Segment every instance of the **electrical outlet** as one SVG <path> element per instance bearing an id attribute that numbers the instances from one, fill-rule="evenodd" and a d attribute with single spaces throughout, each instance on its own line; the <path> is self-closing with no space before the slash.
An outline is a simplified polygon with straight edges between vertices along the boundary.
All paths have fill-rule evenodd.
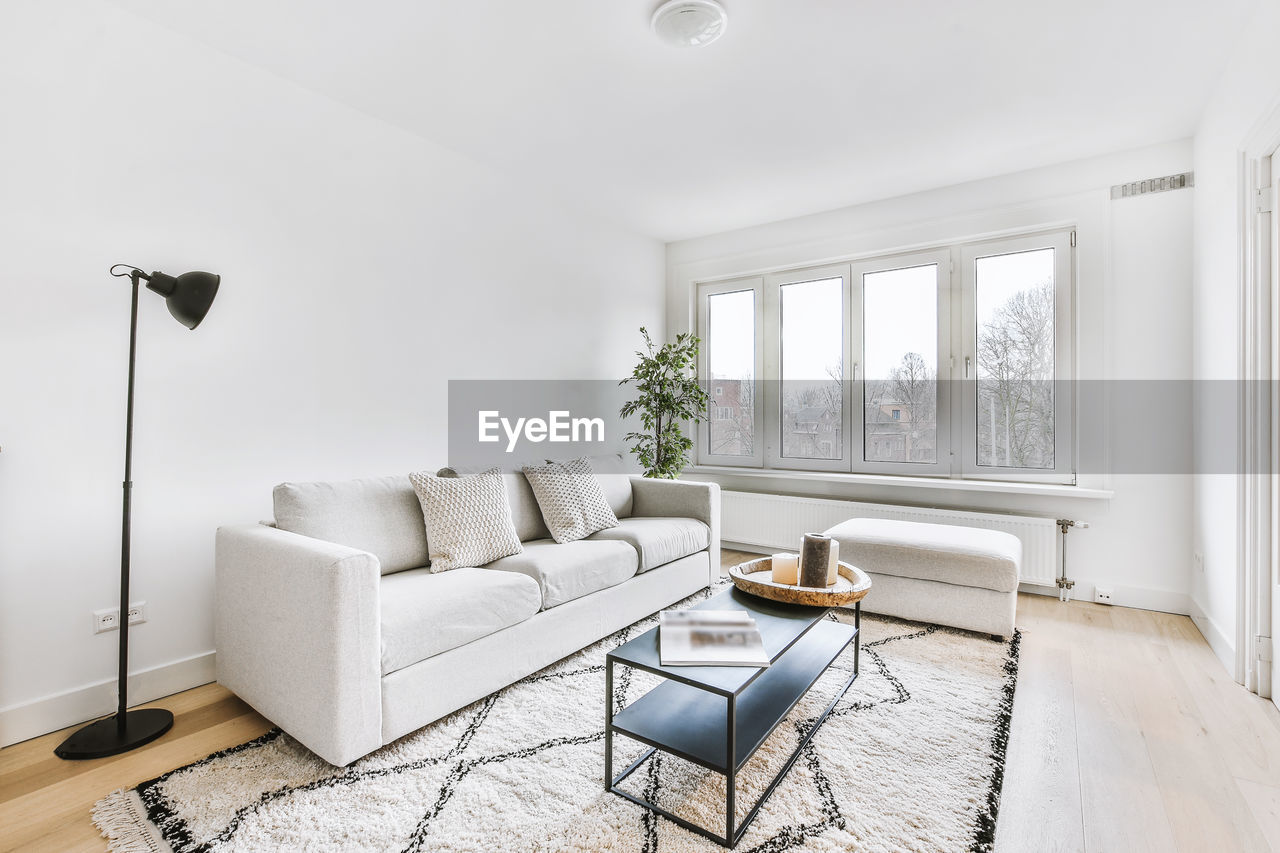
<path id="1" fill-rule="evenodd" d="M 101 633 L 118 629 L 119 625 L 119 618 L 118 607 L 98 610 L 93 612 L 93 625 L 94 633 Z"/>
<path id="2" fill-rule="evenodd" d="M 1113 589 L 1109 587 L 1095 587 L 1095 594 L 1094 599 L 1096 603 L 1110 605 L 1114 602 L 1112 600 L 1113 594 Z"/>
<path id="3" fill-rule="evenodd" d="M 1199 551 L 1193 551 L 1193 564 L 1197 572 L 1202 573 L 1204 572 L 1204 560 L 1203 553 Z"/>
<path id="4" fill-rule="evenodd" d="M 93 612 L 93 627 L 94 633 L 101 633 L 119 629 L 120 623 L 119 608 L 105 608 Z M 131 603 L 128 615 L 130 625 L 146 622 L 147 618 L 146 601 Z"/>
<path id="5" fill-rule="evenodd" d="M 128 621 L 130 625 L 141 623 L 147 621 L 147 606 L 145 601 L 131 603 L 129 610 L 128 617 Z"/>

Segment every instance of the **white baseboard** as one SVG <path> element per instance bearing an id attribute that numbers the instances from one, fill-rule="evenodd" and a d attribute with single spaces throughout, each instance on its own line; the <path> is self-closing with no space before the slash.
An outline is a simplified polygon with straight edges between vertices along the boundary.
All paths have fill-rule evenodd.
<path id="1" fill-rule="evenodd" d="M 1157 588 L 1139 587 L 1109 584 L 1095 580 L 1072 578 L 1075 582 L 1071 591 L 1071 600 L 1092 602 L 1097 585 L 1107 585 L 1112 587 L 1112 605 L 1163 612 L 1181 615 L 1191 615 L 1191 598 L 1184 592 Z M 1057 597 L 1059 593 L 1056 587 L 1038 585 L 1020 584 L 1019 592 Z"/>
<path id="2" fill-rule="evenodd" d="M 1236 659 L 1234 643 L 1215 621 L 1208 615 L 1200 604 L 1193 597 L 1190 601 L 1191 606 L 1190 613 L 1192 620 L 1216 656 L 1222 663 L 1229 674 L 1236 672 Z"/>
<path id="3" fill-rule="evenodd" d="M 118 701 L 117 680 L 113 678 L 68 691 L 0 709 L 0 747 L 5 746 L 114 713 Z M 131 705 L 148 702 L 210 682 L 215 680 L 215 652 L 208 652 L 131 674 L 128 686 Z"/>

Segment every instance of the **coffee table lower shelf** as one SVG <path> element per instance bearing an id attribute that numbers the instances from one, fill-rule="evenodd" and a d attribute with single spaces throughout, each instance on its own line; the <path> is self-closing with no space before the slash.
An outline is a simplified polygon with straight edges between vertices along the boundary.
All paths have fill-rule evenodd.
<path id="1" fill-rule="evenodd" d="M 824 620 L 812 626 L 741 691 L 736 694 L 706 686 L 672 680 L 670 673 L 638 666 L 668 679 L 616 714 L 612 713 L 614 664 L 636 665 L 606 657 L 606 700 L 605 789 L 657 813 L 682 826 L 727 847 L 733 847 L 832 710 L 858 676 L 859 618 L 854 626 Z M 616 787 L 659 749 L 726 776 L 726 831 L 723 837 Z M 849 644 L 855 644 L 854 671 L 789 757 L 742 822 L 735 826 L 736 774 Z M 651 747 L 615 778 L 612 773 L 613 736 L 616 732 Z"/>

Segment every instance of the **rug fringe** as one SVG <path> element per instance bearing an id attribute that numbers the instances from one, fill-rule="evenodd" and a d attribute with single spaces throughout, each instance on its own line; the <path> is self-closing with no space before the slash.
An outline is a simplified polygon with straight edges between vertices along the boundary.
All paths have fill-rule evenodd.
<path id="1" fill-rule="evenodd" d="M 109 853 L 170 853 L 171 847 L 160 839 L 146 817 L 137 794 L 132 790 L 118 789 L 97 802 L 92 809 L 91 817 L 103 837 L 107 839 Z"/>
<path id="2" fill-rule="evenodd" d="M 1003 667 L 1005 675 L 1001 699 L 995 724 L 995 732 L 991 740 L 992 772 L 988 789 L 986 806 L 977 817 L 970 853 L 990 853 L 994 848 L 997 821 L 1003 785 L 1005 765 L 1020 659 L 1021 629 L 1015 629 L 1008 643 L 1008 649 Z"/>

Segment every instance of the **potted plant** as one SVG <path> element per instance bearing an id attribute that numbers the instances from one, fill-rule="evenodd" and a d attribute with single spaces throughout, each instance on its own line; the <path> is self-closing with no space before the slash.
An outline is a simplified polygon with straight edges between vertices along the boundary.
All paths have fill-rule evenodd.
<path id="1" fill-rule="evenodd" d="M 693 442 L 681 428 L 684 421 L 705 421 L 709 397 L 698 381 L 697 364 L 700 340 L 691 333 L 678 334 L 675 341 L 656 347 L 645 327 L 640 327 L 646 349 L 636 352 L 639 360 L 631 376 L 618 384 L 634 383 L 641 395 L 621 408 L 623 418 L 639 414 L 643 431 L 628 433 L 625 437 L 642 466 L 646 477 L 675 479 L 688 462 Z"/>

